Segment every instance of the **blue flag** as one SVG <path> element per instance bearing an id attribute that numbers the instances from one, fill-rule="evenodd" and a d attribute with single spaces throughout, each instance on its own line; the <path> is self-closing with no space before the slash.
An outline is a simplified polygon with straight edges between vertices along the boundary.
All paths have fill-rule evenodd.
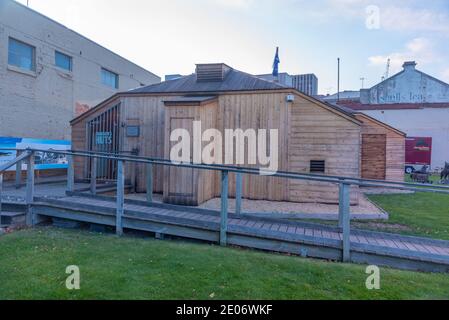
<path id="1" fill-rule="evenodd" d="M 279 73 L 279 66 L 280 62 L 279 53 L 279 47 L 277 47 L 276 50 L 276 54 L 274 60 L 273 67 L 273 71 L 272 75 L 276 77 L 278 77 Z"/>

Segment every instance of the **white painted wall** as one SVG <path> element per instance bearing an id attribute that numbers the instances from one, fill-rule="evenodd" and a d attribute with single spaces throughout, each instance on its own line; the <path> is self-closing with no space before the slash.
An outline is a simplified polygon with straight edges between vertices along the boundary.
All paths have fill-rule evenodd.
<path id="1" fill-rule="evenodd" d="M 94 106 L 118 91 L 124 91 L 141 86 L 161 82 L 159 77 L 52 20 L 11 0 L 0 0 L 0 136 L 10 136 L 49 139 L 70 139 L 70 129 L 69 122 L 75 115 L 76 110 Z M 8 42 L 9 36 L 36 47 L 36 72 L 22 72 L 8 65 Z M 101 67 L 119 74 L 119 89 L 115 90 L 101 83 Z M 55 49 L 73 58 L 73 72 L 62 70 L 55 66 Z"/>
<path id="2" fill-rule="evenodd" d="M 427 108 L 423 109 L 388 110 L 362 111 L 366 114 L 390 125 L 404 132 L 411 137 L 432 137 L 432 169 L 438 169 L 444 166 L 444 162 L 449 160 L 449 108 Z"/>
<path id="3" fill-rule="evenodd" d="M 406 62 L 404 65 L 404 70 L 370 89 L 362 89 L 360 98 L 362 104 L 381 104 L 404 103 L 440 103 L 449 101 L 449 85 L 415 69 L 416 64 L 413 62 Z"/>

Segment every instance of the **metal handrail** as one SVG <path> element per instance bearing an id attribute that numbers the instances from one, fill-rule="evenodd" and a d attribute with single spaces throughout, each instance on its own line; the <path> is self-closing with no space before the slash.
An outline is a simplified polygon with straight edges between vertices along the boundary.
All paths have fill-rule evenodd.
<path id="1" fill-rule="evenodd" d="M 405 182 L 381 181 L 358 178 L 317 175 L 304 173 L 298 173 L 283 171 L 272 172 L 262 169 L 265 173 L 273 173 L 266 177 L 275 177 L 322 182 L 370 187 L 379 187 L 386 188 L 409 191 L 438 193 L 449 194 L 449 187 L 424 184 L 408 183 Z M 65 151 L 49 149 L 50 150 L 34 149 L 24 149 L 35 152 L 48 152 L 65 155 L 92 158 L 106 159 L 119 161 L 127 161 L 141 163 L 187 168 L 208 170 L 256 175 L 260 175 L 260 168 L 238 167 L 234 166 L 211 164 L 179 163 L 164 159 L 159 159 L 136 156 L 126 156 L 101 152 L 89 151 Z"/>
<path id="2" fill-rule="evenodd" d="M 92 158 L 94 164 L 91 169 L 91 193 L 96 194 L 96 176 L 95 171 L 97 159 L 106 159 L 118 162 L 117 183 L 116 231 L 120 236 L 123 232 L 124 200 L 125 162 L 143 163 L 147 165 L 147 201 L 152 203 L 153 165 L 160 165 L 194 169 L 220 171 L 221 176 L 220 244 L 227 245 L 228 219 L 228 202 L 229 172 L 236 173 L 236 212 L 240 212 L 241 201 L 242 197 L 242 174 L 259 175 L 261 170 L 265 173 L 270 173 L 269 177 L 275 177 L 313 181 L 338 184 L 339 188 L 339 226 L 342 231 L 342 261 L 350 261 L 351 246 L 350 237 L 350 185 L 388 188 L 421 192 L 427 192 L 449 194 L 449 188 L 401 182 L 390 182 L 357 178 L 318 175 L 285 171 L 271 172 L 263 169 L 211 164 L 178 163 L 165 159 L 157 159 L 131 155 L 125 155 L 91 151 L 59 150 L 49 149 L 45 150 L 28 148 L 24 154 L 1 168 L 11 167 L 19 161 L 29 157 L 27 169 L 27 194 L 26 198 L 27 208 L 26 220 L 28 225 L 33 225 L 36 221 L 36 216 L 32 211 L 34 188 L 34 153 L 39 152 L 66 155 L 68 160 L 67 185 L 67 191 L 74 191 L 74 157 L 81 157 Z M 0 199 L 0 213 L 1 211 L 1 197 Z"/>
<path id="3" fill-rule="evenodd" d="M 445 189 L 449 190 L 449 186 L 441 185 L 437 185 L 425 183 L 419 183 L 395 181 L 372 179 L 361 178 L 344 176 L 328 175 L 324 174 L 308 173 L 293 172 L 289 171 L 278 170 L 277 173 L 286 174 L 295 174 L 307 177 L 313 177 L 330 178 L 338 180 L 338 182 L 342 182 L 343 179 L 345 182 L 354 181 L 373 183 L 380 183 L 383 185 L 399 185 L 408 186 L 431 187 L 434 189 Z M 118 156 L 124 152 L 115 152 L 87 151 L 83 150 L 81 151 L 73 150 L 69 150 L 72 152 L 78 152 L 90 154 L 109 155 L 113 154 Z M 136 156 L 132 156 L 133 158 L 154 161 L 171 163 L 172 161 L 168 159 L 149 157 Z M 243 168 L 247 170 L 253 170 L 258 174 L 261 170 L 258 168 L 242 167 L 240 166 L 226 165 L 224 167 L 238 170 Z M 207 164 L 207 166 L 215 167 L 218 169 L 223 168 L 223 165 L 211 164 Z"/>
<path id="4" fill-rule="evenodd" d="M 26 151 L 26 152 L 20 155 L 13 160 L 10 161 L 5 164 L 0 166 L 0 174 L 2 174 L 8 169 L 12 167 L 18 163 L 26 159 L 31 155 L 31 151 L 27 150 Z M 4 150 L 3 148 L 2 150 Z"/>

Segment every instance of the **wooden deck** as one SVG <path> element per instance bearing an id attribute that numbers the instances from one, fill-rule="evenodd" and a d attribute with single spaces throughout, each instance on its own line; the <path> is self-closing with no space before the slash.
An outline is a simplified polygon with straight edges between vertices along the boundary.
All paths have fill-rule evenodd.
<path id="1" fill-rule="evenodd" d="M 336 227 L 302 222 L 229 214 L 227 238 L 228 244 L 245 247 L 293 254 L 308 257 L 342 261 L 342 234 L 340 229 Z M 436 240 L 352 229 L 350 238 L 351 246 L 350 262 L 387 266 L 404 269 L 437 272 L 449 272 L 449 241 Z M 132 229 L 152 232 L 158 235 L 169 235 L 218 243 L 220 239 L 220 213 L 216 211 L 156 203 L 149 204 L 141 201 L 126 200 L 124 207 L 123 225 L 124 229 Z M 98 196 L 81 196 L 68 196 L 58 199 L 35 198 L 32 211 L 36 219 L 43 217 L 53 217 L 109 226 L 115 226 L 116 203 L 114 198 Z"/>

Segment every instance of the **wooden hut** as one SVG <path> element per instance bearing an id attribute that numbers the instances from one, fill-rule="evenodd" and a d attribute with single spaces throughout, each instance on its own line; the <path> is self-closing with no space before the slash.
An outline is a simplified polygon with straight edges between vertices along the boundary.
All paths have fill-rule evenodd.
<path id="1" fill-rule="evenodd" d="M 224 64 L 198 64 L 194 74 L 177 79 L 117 94 L 85 113 L 71 121 L 73 149 L 79 150 L 135 152 L 142 156 L 169 159 L 171 146 L 170 134 L 174 129 L 182 128 L 192 132 L 192 121 L 201 121 L 202 129 L 214 128 L 222 132 L 226 129 L 278 129 L 279 161 L 279 170 L 356 177 L 361 177 L 362 157 L 362 132 L 368 126 L 387 128 L 343 108 L 328 104 L 293 89 L 234 69 Z M 220 195 L 220 181 L 218 173 L 181 168 L 154 166 L 154 191 L 163 193 L 165 202 L 192 205 L 196 205 Z M 243 182 L 243 198 L 280 201 L 334 203 L 338 201 L 338 187 L 332 184 L 297 180 L 290 180 L 272 177 L 246 175 Z M 145 169 L 139 165 L 126 166 L 126 179 L 140 192 L 145 192 Z M 115 164 L 103 162 L 98 165 L 96 177 L 115 180 Z M 75 172 L 78 179 L 88 178 L 91 164 L 80 158 L 75 161 Z M 386 156 L 385 168 L 397 169 L 403 166 L 403 158 Z M 235 193 L 235 176 L 230 175 L 230 197 Z M 358 192 L 351 194 L 351 203 L 358 203 Z M 400 161 L 392 165 L 388 161 Z"/>

